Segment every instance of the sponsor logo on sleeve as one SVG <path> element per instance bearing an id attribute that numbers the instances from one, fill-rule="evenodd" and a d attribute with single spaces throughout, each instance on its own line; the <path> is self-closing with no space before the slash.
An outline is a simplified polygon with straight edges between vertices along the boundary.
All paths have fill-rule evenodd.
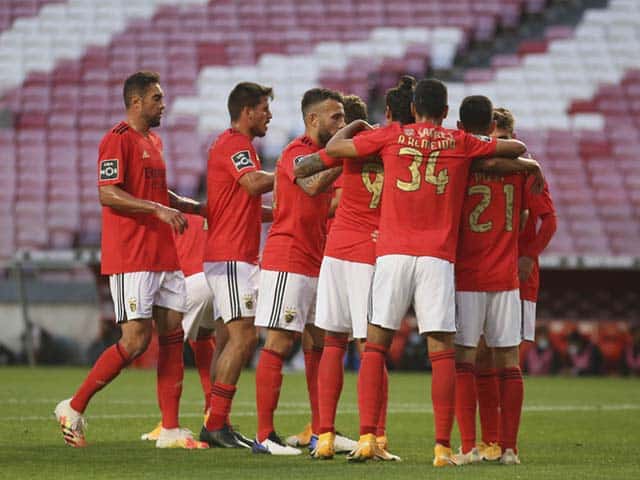
<path id="1" fill-rule="evenodd" d="M 302 155 L 297 157 L 294 159 L 294 166 L 299 164 L 305 157 L 306 156 Z"/>
<path id="2" fill-rule="evenodd" d="M 248 150 L 243 150 L 245 151 L 240 151 L 234 154 L 231 158 L 234 164 L 235 168 L 239 171 L 245 168 L 255 166 L 251 158 L 250 154 Z"/>
<path id="3" fill-rule="evenodd" d="M 487 142 L 491 142 L 491 137 L 485 135 L 473 134 L 473 136 L 482 141 Z"/>
<path id="4" fill-rule="evenodd" d="M 118 159 L 105 159 L 100 162 L 99 172 L 100 180 L 114 180 L 118 178 L 118 169 L 119 163 Z"/>

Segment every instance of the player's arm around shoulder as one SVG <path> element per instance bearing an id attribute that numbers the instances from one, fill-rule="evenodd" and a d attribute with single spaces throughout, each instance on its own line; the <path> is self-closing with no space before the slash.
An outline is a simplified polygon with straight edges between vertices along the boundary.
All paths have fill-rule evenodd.
<path id="1" fill-rule="evenodd" d="M 364 120 L 355 120 L 337 132 L 329 141 L 326 146 L 326 152 L 330 157 L 339 158 L 341 157 L 352 158 L 360 156 L 353 141 L 353 137 L 358 133 L 364 130 L 370 130 L 374 128 Z"/>

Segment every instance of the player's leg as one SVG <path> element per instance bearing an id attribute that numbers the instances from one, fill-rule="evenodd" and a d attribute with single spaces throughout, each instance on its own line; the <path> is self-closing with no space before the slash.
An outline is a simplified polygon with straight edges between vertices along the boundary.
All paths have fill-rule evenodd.
<path id="1" fill-rule="evenodd" d="M 418 257 L 415 271 L 416 287 L 413 299 L 420 334 L 427 334 L 427 345 L 432 368 L 432 385 L 431 392 L 434 415 L 435 432 L 434 465 L 438 467 L 454 465 L 453 456 L 450 444 L 450 438 L 455 412 L 455 360 L 454 337 L 456 329 L 455 322 L 455 288 L 453 264 L 441 259 L 430 257 Z"/>
<path id="2" fill-rule="evenodd" d="M 475 379 L 476 348 L 484 325 L 486 308 L 486 292 L 456 291 L 456 323 L 457 331 L 455 335 L 456 385 L 456 394 L 455 411 L 462 444 L 459 453 L 455 458 L 457 464 L 464 464 L 473 463 L 481 460 L 476 449 L 476 409 L 477 397 Z"/>
<path id="3" fill-rule="evenodd" d="M 256 326 L 265 328 L 267 333 L 264 347 L 261 352 L 256 370 L 256 397 L 258 420 L 258 429 L 253 447 L 254 453 L 263 453 L 277 455 L 299 455 L 301 450 L 285 445 L 276 433 L 273 418 L 278 403 L 282 381 L 282 370 L 284 359 L 291 351 L 296 336 L 302 333 L 315 303 L 315 294 L 317 286 L 317 278 L 291 273 L 263 270 L 260 279 L 260 295 L 258 299 L 255 322 Z"/>
<path id="4" fill-rule="evenodd" d="M 367 333 L 367 339 L 361 361 L 358 379 L 358 401 L 360 416 L 360 437 L 357 448 L 349 456 L 350 461 L 364 461 L 375 457 L 377 449 L 376 434 L 380 412 L 384 397 L 382 388 L 384 377 L 386 355 L 396 330 L 400 328 L 401 322 L 408 309 L 413 298 L 415 284 L 413 275 L 416 258 L 403 255 L 386 255 L 378 258 L 371 290 L 371 313 Z"/>
<path id="5" fill-rule="evenodd" d="M 110 288 L 115 307 L 116 321 L 121 327 L 122 335 L 119 341 L 102 353 L 73 397 L 62 401 L 56 406 L 55 415 L 61 427 L 65 443 L 75 447 L 86 447 L 84 433 L 84 419 L 81 417 L 93 395 L 110 383 L 129 363 L 145 351 L 150 341 L 152 332 L 152 303 L 146 300 L 157 289 L 158 283 L 147 277 L 143 280 L 141 274 L 115 274 L 110 276 Z"/>
<path id="6" fill-rule="evenodd" d="M 310 447 L 315 449 L 315 441 L 319 432 L 320 417 L 319 412 L 318 385 L 318 372 L 323 350 L 325 332 L 311 323 L 306 323 L 302 337 L 302 347 L 304 356 L 306 384 L 311 412 L 311 423 L 312 437 Z"/>
<path id="7" fill-rule="evenodd" d="M 501 412 L 500 429 L 500 445 L 502 449 L 501 463 L 510 464 L 519 463 L 517 444 L 517 439 L 524 396 L 523 379 L 519 364 L 519 346 L 521 338 L 521 306 L 518 290 L 491 293 L 490 316 L 496 320 L 488 324 L 485 334 L 488 347 L 495 347 L 495 359 L 500 378 L 500 408 Z"/>
<path id="8" fill-rule="evenodd" d="M 223 347 L 218 347 L 215 376 L 211 391 L 210 410 L 206 423 L 200 433 L 200 439 L 212 446 L 231 448 L 250 448 L 250 444 L 241 434 L 234 432 L 228 422 L 237 383 L 243 367 L 253 352 L 257 343 L 257 333 L 254 325 L 255 305 L 257 298 L 257 285 L 255 279 L 258 273 L 257 266 L 243 262 L 230 261 L 205 263 L 204 270 L 207 281 L 214 294 L 216 310 L 226 324 L 227 340 Z"/>
<path id="9" fill-rule="evenodd" d="M 485 460 L 490 461 L 494 461 L 499 459 L 502 453 L 498 442 L 498 433 L 500 417 L 499 404 L 499 384 L 497 372 L 495 365 L 494 353 L 493 349 L 487 346 L 484 336 L 481 336 L 477 351 L 476 362 L 476 384 L 482 439 L 477 446 L 480 456 Z"/>

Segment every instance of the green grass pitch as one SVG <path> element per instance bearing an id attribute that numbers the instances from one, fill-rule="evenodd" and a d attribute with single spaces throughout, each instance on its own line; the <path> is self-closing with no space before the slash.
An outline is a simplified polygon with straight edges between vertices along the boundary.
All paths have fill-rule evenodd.
<path id="1" fill-rule="evenodd" d="M 129 369 L 95 397 L 87 412 L 89 448 L 73 449 L 65 445 L 51 413 L 57 401 L 70 396 L 86 374 L 87 369 L 65 368 L 1 368 L 0 373 L 0 478 L 13 479 L 174 479 L 204 478 L 217 479 L 332 479 L 359 478 L 420 479 L 424 478 L 507 479 L 640 479 L 640 380 L 615 378 L 526 378 L 525 383 L 525 406 L 520 433 L 521 466 L 486 464 L 444 469 L 432 468 L 433 417 L 431 413 L 428 374 L 391 373 L 388 424 L 390 450 L 404 458 L 402 463 L 370 463 L 351 465 L 340 455 L 331 461 L 313 461 L 306 455 L 294 458 L 259 456 L 246 451 L 213 449 L 197 451 L 155 449 L 153 443 L 139 441 L 140 434 L 151 429 L 159 419 L 155 396 L 155 372 Z M 309 418 L 304 374 L 288 372 L 285 376 L 276 423 L 279 432 L 284 436 L 297 432 Z M 255 432 L 254 373 L 247 370 L 242 376 L 231 419 L 248 437 Z M 182 424 L 197 433 L 201 425 L 202 396 L 196 371 L 187 370 L 181 410 Z M 338 428 L 353 437 L 357 436 L 357 409 L 354 374 L 347 374 L 338 416 Z M 454 446 L 458 445 L 457 431 L 454 427 Z"/>

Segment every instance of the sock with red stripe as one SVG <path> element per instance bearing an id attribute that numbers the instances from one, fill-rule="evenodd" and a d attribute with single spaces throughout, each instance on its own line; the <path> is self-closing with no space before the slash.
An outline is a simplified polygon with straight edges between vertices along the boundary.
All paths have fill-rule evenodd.
<path id="1" fill-rule="evenodd" d="M 205 406 L 204 411 L 208 410 L 210 400 L 212 384 L 211 377 L 211 365 L 215 347 L 215 339 L 209 333 L 205 336 L 198 336 L 195 341 L 189 341 L 192 350 L 194 355 L 195 366 L 198 372 L 205 399 Z"/>
<path id="2" fill-rule="evenodd" d="M 343 361 L 348 342 L 347 338 L 335 336 L 328 334 L 325 337 L 325 342 L 318 370 L 318 387 L 319 415 L 320 419 L 318 433 L 335 432 L 335 419 L 338 401 L 343 387 L 344 372 Z"/>
<path id="3" fill-rule="evenodd" d="M 499 408 L 500 402 L 500 392 L 498 376 L 496 369 L 486 369 L 488 370 L 476 371 L 476 385 L 480 420 L 482 437 L 482 441 L 487 444 L 498 442 L 498 435 L 500 419 L 500 412 Z"/>
<path id="4" fill-rule="evenodd" d="M 112 381 L 131 360 L 124 348 L 118 342 L 104 351 L 97 360 L 82 384 L 71 400 L 70 404 L 73 409 L 81 413 L 84 412 L 93 395 L 99 391 Z"/>
<path id="5" fill-rule="evenodd" d="M 513 449 L 517 454 L 517 439 L 523 402 L 523 397 L 524 393 L 522 372 L 519 367 L 512 367 L 501 370 L 500 375 L 500 403 L 501 413 L 500 436 L 500 445 L 503 451 L 509 448 Z"/>
<path id="6" fill-rule="evenodd" d="M 258 422 L 257 440 L 260 442 L 264 441 L 272 431 L 275 431 L 273 419 L 275 409 L 277 408 L 282 382 L 282 375 L 283 357 L 276 352 L 266 349 L 262 349 L 256 370 L 256 398 Z"/>
<path id="7" fill-rule="evenodd" d="M 361 363 L 358 378 L 358 399 L 360 418 L 360 435 L 375 434 L 377 427 L 380 410 L 382 403 L 382 391 L 383 375 L 385 364 L 385 359 L 387 348 L 382 345 L 367 342 L 361 358 Z"/>
<path id="8" fill-rule="evenodd" d="M 314 346 L 311 350 L 304 350 L 305 372 L 308 392 L 312 416 L 312 431 L 314 434 L 318 434 L 320 425 L 318 391 L 318 369 L 322 355 L 323 348 Z"/>
<path id="9" fill-rule="evenodd" d="M 183 356 L 184 338 L 184 333 L 181 327 L 178 328 L 167 334 L 158 336 L 159 348 L 157 371 L 157 390 L 158 400 L 162 416 L 162 426 L 166 429 L 179 428 L 179 406 L 183 380 L 184 370 Z"/>
<path id="10" fill-rule="evenodd" d="M 206 423 L 206 430 L 213 431 L 222 429 L 228 420 L 233 400 L 236 390 L 236 386 L 215 382 L 211 391 L 211 404 L 210 413 Z"/>
<path id="11" fill-rule="evenodd" d="M 476 405 L 477 399 L 474 370 L 474 365 L 471 363 L 462 363 L 456 363 L 456 403 L 455 412 L 460 434 L 462 445 L 462 452 L 467 453 L 475 447 L 476 439 Z"/>
<path id="12" fill-rule="evenodd" d="M 376 436 L 379 437 L 386 435 L 386 422 L 388 403 L 388 371 L 385 363 L 383 370 L 382 383 L 381 390 L 382 388 L 382 400 L 380 408 L 376 430 Z"/>
<path id="13" fill-rule="evenodd" d="M 455 365 L 455 352 L 453 349 L 428 354 L 432 365 L 432 383 L 431 394 L 434 414 L 435 434 L 436 443 L 440 444 L 446 447 L 450 447 L 450 439 L 455 413 L 455 388 L 456 384 Z"/>

